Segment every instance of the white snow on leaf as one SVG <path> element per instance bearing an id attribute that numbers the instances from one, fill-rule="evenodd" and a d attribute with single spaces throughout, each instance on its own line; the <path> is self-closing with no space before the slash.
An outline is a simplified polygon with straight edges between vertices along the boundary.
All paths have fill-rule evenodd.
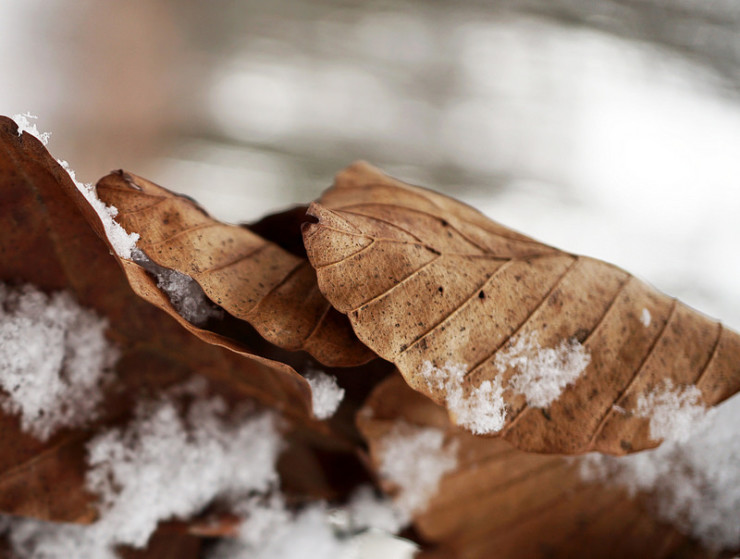
<path id="1" fill-rule="evenodd" d="M 643 308 L 642 310 L 641 317 L 640 319 L 642 324 L 646 327 L 650 327 L 652 317 L 650 312 L 647 308 Z"/>
<path id="2" fill-rule="evenodd" d="M 305 376 L 310 385 L 312 392 L 312 401 L 313 413 L 317 418 L 322 420 L 327 419 L 334 415 L 345 395 L 345 390 L 338 386 L 336 378 L 321 371 L 317 370 L 309 370 Z"/>
<path id="3" fill-rule="evenodd" d="M 126 232 L 113 218 L 117 215 L 118 211 L 115 207 L 105 205 L 98 197 L 94 186 L 90 184 L 84 184 L 76 180 L 75 173 L 66 161 L 58 160 L 59 164 L 66 170 L 74 184 L 101 219 L 106 235 L 115 252 L 121 257 L 127 259 L 131 259 L 131 252 L 135 247 L 139 238 L 139 234 Z M 46 146 L 52 133 L 38 131 L 36 123 L 30 121 L 38 118 L 30 113 L 24 114 L 14 115 L 13 119 L 18 125 L 19 135 L 25 131 L 35 136 Z"/>
<path id="4" fill-rule="evenodd" d="M 714 409 L 716 413 L 707 415 L 688 438 L 682 441 L 666 441 L 658 448 L 621 457 L 614 457 L 597 454 L 587 455 L 580 460 L 581 476 L 590 481 L 609 482 L 628 488 L 631 493 L 644 492 L 651 494 L 659 517 L 677 526 L 681 531 L 698 539 L 711 549 L 737 549 L 740 545 L 740 460 L 740 437 L 737 432 L 740 421 L 740 400 L 737 396 Z"/>
<path id="5" fill-rule="evenodd" d="M 419 427 L 399 420 L 390 432 L 380 440 L 381 454 L 379 471 L 382 478 L 398 487 L 398 493 L 394 499 L 396 505 L 407 521 L 416 513 L 424 510 L 429 501 L 436 493 L 442 477 L 456 468 L 457 464 L 458 441 L 446 442 L 444 432 L 430 427 Z"/>
<path id="6" fill-rule="evenodd" d="M 90 184 L 84 184 L 78 181 L 74 172 L 66 161 L 62 160 L 57 161 L 67 172 L 75 185 L 98 215 L 102 223 L 107 238 L 117 255 L 124 259 L 131 260 L 132 253 L 140 236 L 136 233 L 129 233 L 117 222 L 114 219 L 118 212 L 117 208 L 113 206 L 108 206 L 98 198 L 97 192 L 94 185 Z"/>
<path id="7" fill-rule="evenodd" d="M 140 249 L 134 248 L 131 254 L 131 259 L 141 266 L 156 278 L 158 288 L 166 294 L 176 311 L 189 322 L 197 326 L 203 325 L 211 318 L 223 318 L 223 310 L 215 305 L 207 296 L 199 284 L 188 275 L 157 265 Z"/>
<path id="8" fill-rule="evenodd" d="M 670 379 L 665 379 L 661 387 L 639 396 L 634 414 L 650 420 L 650 437 L 654 440 L 669 440 L 682 442 L 688 440 L 692 433 L 706 417 L 708 411 L 703 402 L 701 390 L 694 385 L 675 387 Z"/>
<path id="9" fill-rule="evenodd" d="M 242 538 L 223 542 L 213 550 L 207 559 L 301 559 L 308 556 L 314 559 L 343 559 L 352 543 L 338 538 L 331 523 L 325 503 L 313 503 L 305 509 L 294 514 L 288 514 L 282 521 L 272 525 L 268 531 L 262 533 L 262 539 L 258 541 Z M 255 508 L 250 516 L 261 523 L 262 510 Z M 248 530 L 250 519 L 246 518 L 244 530 Z"/>
<path id="10" fill-rule="evenodd" d="M 102 540 L 91 536 L 90 527 L 83 525 L 45 522 L 28 518 L 5 517 L 7 523 L 5 529 L 6 535 L 13 553 L 12 559 L 66 559 L 73 558 L 106 559 L 119 559 L 119 554 Z"/>
<path id="11" fill-rule="evenodd" d="M 18 126 L 18 135 L 20 136 L 24 131 L 38 138 L 45 147 L 48 143 L 51 136 L 51 132 L 40 132 L 37 127 L 37 125 L 34 121 L 39 117 L 30 113 L 15 114 L 12 118 Z"/>
<path id="12" fill-rule="evenodd" d="M 383 549 L 385 559 L 410 559 L 417 547 L 413 542 L 394 537 L 385 525 L 394 530 L 400 527 L 396 520 L 388 517 L 389 512 L 398 514 L 386 498 L 377 498 L 370 487 L 363 487 L 355 493 L 348 504 L 343 507 L 329 507 L 325 502 L 314 502 L 300 510 L 292 511 L 287 508 L 284 499 L 276 493 L 268 497 L 252 497 L 237 505 L 234 510 L 244 518 L 238 539 L 222 542 L 208 555 L 208 559 L 319 559 L 376 559 L 378 551 Z"/>
<path id="13" fill-rule="evenodd" d="M 500 349 L 496 354 L 494 363 L 501 374 L 510 368 L 516 371 L 509 380 L 507 388 L 526 397 L 528 405 L 541 408 L 545 408 L 558 398 L 566 386 L 575 382 L 590 363 L 590 356 L 580 343 L 574 339 L 563 341 L 555 348 L 542 348 L 539 343 L 537 331 L 514 338 L 506 349 Z"/>
<path id="14" fill-rule="evenodd" d="M 444 391 L 447 408 L 453 417 L 455 423 L 468 429 L 475 434 L 493 433 L 501 430 L 504 425 L 506 414 L 506 409 L 503 397 L 503 389 L 498 377 L 493 380 L 485 380 L 478 386 L 464 386 L 463 382 L 467 371 L 467 366 L 448 362 L 441 368 L 436 367 L 429 361 L 424 361 L 421 373 L 429 388 L 440 390 Z"/>
<path id="15" fill-rule="evenodd" d="M 88 528 L 89 537 L 109 545 L 126 544 L 136 547 L 144 547 L 159 521 L 175 518 L 186 518 L 199 512 L 215 499 L 238 500 L 253 492 L 267 492 L 278 482 L 275 464 L 283 443 L 273 414 L 266 412 L 255 414 L 245 410 L 229 411 L 224 401 L 217 397 L 197 396 L 187 407 L 171 396 L 140 404 L 131 423 L 124 428 L 112 429 L 97 436 L 88 443 L 88 462 L 90 467 L 86 479 L 88 489 L 99 497 L 100 519 Z"/>
<path id="16" fill-rule="evenodd" d="M 6 412 L 20 415 L 22 429 L 45 441 L 60 428 L 83 426 L 97 416 L 97 409 L 103 398 L 103 386 L 110 380 L 112 369 L 120 353 L 104 336 L 109 322 L 91 310 L 79 306 L 68 293 L 60 292 L 47 295 L 30 285 L 13 288 L 0 283 L 0 386 L 4 392 L 0 398 L 0 403 Z"/>
<path id="17" fill-rule="evenodd" d="M 384 495 L 380 496 L 376 495 L 375 491 L 370 485 L 363 485 L 354 491 L 346 507 L 349 524 L 355 532 L 370 527 L 391 534 L 396 534 L 403 528 L 408 521 L 408 515 L 399 508 L 394 501 Z"/>

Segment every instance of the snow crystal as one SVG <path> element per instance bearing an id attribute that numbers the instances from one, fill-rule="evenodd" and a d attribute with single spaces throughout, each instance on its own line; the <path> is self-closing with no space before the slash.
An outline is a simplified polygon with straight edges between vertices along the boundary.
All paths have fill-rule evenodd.
<path id="1" fill-rule="evenodd" d="M 30 121 L 38 119 L 38 117 L 29 113 L 15 114 L 12 118 L 18 126 L 18 135 L 20 136 L 24 131 L 38 138 L 45 147 L 48 143 L 51 136 L 51 132 L 40 132 L 37 127 L 36 123 Z"/>
<path id="2" fill-rule="evenodd" d="M 88 489 L 100 497 L 100 520 L 89 527 L 90 537 L 108 544 L 127 544 L 136 547 L 144 546 L 160 520 L 187 517 L 197 513 L 216 498 L 238 499 L 253 491 L 265 492 L 278 481 L 275 464 L 282 445 L 277 429 L 275 416 L 271 413 L 249 414 L 243 409 L 237 418 L 230 417 L 225 402 L 219 398 L 200 398 L 191 403 L 186 414 L 182 414 L 180 408 L 172 398 L 164 398 L 158 401 L 139 404 L 133 421 L 125 428 L 113 429 L 96 437 L 88 443 L 88 461 L 90 468 L 86 477 Z"/>
<path id="3" fill-rule="evenodd" d="M 382 478 L 398 486 L 399 490 L 395 498 L 395 503 L 401 513 L 405 515 L 404 520 L 409 520 L 414 513 L 422 511 L 437 491 L 440 481 L 445 474 L 454 470 L 457 464 L 458 440 L 446 444 L 444 432 L 436 428 L 414 426 L 401 421 L 381 440 L 381 461 L 379 470 Z"/>
<path id="4" fill-rule="evenodd" d="M 548 406 L 559 397 L 563 389 L 577 379 L 590 363 L 590 356 L 577 340 L 562 341 L 556 348 L 542 348 L 539 343 L 537 331 L 517 337 L 508 348 L 497 352 L 494 363 L 501 374 L 511 367 L 517 371 L 509 380 L 507 388 L 526 397 L 527 405 L 543 408 Z"/>
<path id="5" fill-rule="evenodd" d="M 100 218 L 104 228 L 106 236 L 117 255 L 122 258 L 130 260 L 133 251 L 139 238 L 137 233 L 127 233 L 120 224 L 113 219 L 118 214 L 118 210 L 113 206 L 108 206 L 99 199 L 95 187 L 91 184 L 84 184 L 77 181 L 75 173 L 66 161 L 62 160 L 57 161 L 67 172 L 79 191 L 82 193 L 86 200 L 96 212 Z"/>
<path id="6" fill-rule="evenodd" d="M 157 279 L 157 285 L 168 297 L 176 311 L 185 319 L 196 326 L 204 324 L 211 318 L 222 318 L 224 311 L 212 303 L 198 283 L 188 275 L 157 265 L 140 249 L 134 248 L 131 254 L 131 259 L 150 273 Z"/>
<path id="7" fill-rule="evenodd" d="M 702 394 L 698 387 L 691 385 L 684 386 L 683 388 L 675 387 L 670 379 L 665 379 L 661 388 L 652 391 L 647 394 L 641 394 L 638 398 L 635 415 L 650 419 L 650 437 L 654 440 L 673 440 L 681 442 L 688 440 L 692 432 L 706 416 L 708 411 L 703 402 Z"/>
<path id="8" fill-rule="evenodd" d="M 317 418 L 322 420 L 330 418 L 336 411 L 344 397 L 345 392 L 344 389 L 338 386 L 336 378 L 321 371 L 315 370 L 309 370 L 306 374 L 305 378 L 310 384 L 312 392 L 312 401 L 313 413 Z"/>
<path id="9" fill-rule="evenodd" d="M 421 373 L 429 388 L 444 389 L 447 409 L 453 414 L 456 423 L 468 429 L 475 434 L 482 434 L 500 431 L 504 426 L 506 411 L 501 384 L 498 377 L 492 381 L 488 380 L 483 381 L 478 387 L 469 387 L 466 394 L 463 388 L 463 381 L 467 372 L 467 367 L 461 364 L 447 363 L 441 368 L 434 367 L 430 361 L 424 361 Z"/>
<path id="10" fill-rule="evenodd" d="M 640 319 L 642 324 L 646 327 L 649 327 L 651 323 L 651 315 L 650 311 L 646 308 L 642 308 L 641 318 Z"/>
<path id="11" fill-rule="evenodd" d="M 46 440 L 60 428 L 82 426 L 95 417 L 97 409 L 103 397 L 102 387 L 110 379 L 112 368 L 120 354 L 104 335 L 109 322 L 92 311 L 79 306 L 68 293 L 59 292 L 48 296 L 29 284 L 19 288 L 12 288 L 0 283 L 0 386 L 7 393 L 0 397 L 0 403 L 6 412 L 21 415 L 21 428 L 42 440 Z"/>
<path id="12" fill-rule="evenodd" d="M 595 481 L 609 480 L 628 489 L 632 494 L 641 491 L 652 493 L 657 514 L 664 520 L 673 523 L 685 533 L 697 538 L 710 548 L 737 549 L 740 545 L 740 475 L 740 438 L 737 433 L 740 422 L 740 398 L 736 397 L 717 408 L 715 413 L 705 418 L 691 436 L 684 440 L 666 442 L 656 449 L 621 457 L 615 457 L 593 454 L 581 459 L 581 474 L 586 480 Z"/>

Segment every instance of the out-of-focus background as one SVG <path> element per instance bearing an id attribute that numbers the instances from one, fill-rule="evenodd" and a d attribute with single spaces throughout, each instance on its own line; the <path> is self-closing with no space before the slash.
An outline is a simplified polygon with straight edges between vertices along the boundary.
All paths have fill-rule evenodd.
<path id="1" fill-rule="evenodd" d="M 404 179 L 460 197 L 499 221 L 556 246 L 612 261 L 736 328 L 740 328 L 740 6 L 736 0 L 382 0 L 374 3 L 343 0 L 128 0 L 124 2 L 25 0 L 0 2 L 0 115 L 28 112 L 39 115 L 38 128 L 53 132 L 49 150 L 72 165 L 81 179 L 92 182 L 115 168 L 125 168 L 197 199 L 217 217 L 235 222 L 252 220 L 269 211 L 317 197 L 338 169 L 361 157 Z"/>

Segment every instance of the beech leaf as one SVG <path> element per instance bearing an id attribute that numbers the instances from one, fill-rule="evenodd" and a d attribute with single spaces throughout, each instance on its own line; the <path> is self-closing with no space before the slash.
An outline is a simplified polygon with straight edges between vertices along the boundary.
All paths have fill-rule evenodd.
<path id="1" fill-rule="evenodd" d="M 407 386 L 400 375 L 393 375 L 378 385 L 358 415 L 357 422 L 369 445 L 369 464 L 380 474 L 384 458 L 384 441 L 400 423 L 418 429 L 432 429 L 442 432 L 449 447 L 455 442 L 457 453 L 457 467 L 443 477 L 429 503 L 413 517 L 414 526 L 423 540 L 437 547 L 425 551 L 420 557 L 480 559 L 495 557 L 501 559 L 599 557 L 611 558 L 654 557 L 711 557 L 715 555 L 672 527 L 655 519 L 642 499 L 629 496 L 623 489 L 582 480 L 577 461 L 565 457 L 528 453 L 515 449 L 506 440 L 477 437 L 451 424 L 444 409 Z M 381 484 L 388 493 L 395 494 L 400 488 L 381 478 Z M 424 475 L 411 469 L 409 476 Z"/>
<path id="2" fill-rule="evenodd" d="M 471 207 L 434 192 L 402 183 L 361 161 L 338 173 L 335 183 L 308 212 L 319 222 L 304 225 L 304 242 L 322 292 L 336 309 L 347 314 L 358 337 L 382 358 L 394 362 L 410 386 L 449 408 L 452 419 L 476 432 L 502 436 L 521 449 L 538 452 L 581 453 L 594 450 L 618 455 L 658 445 L 661 439 L 651 432 L 649 414 L 641 413 L 640 402 L 667 389 L 685 390 L 695 385 L 701 391 L 696 406 L 713 406 L 740 390 L 740 336 L 609 263 L 560 251 L 495 223 Z"/>
<path id="3" fill-rule="evenodd" d="M 190 199 L 173 193 L 140 177 L 119 170 L 105 177 L 97 183 L 98 196 L 106 203 L 118 209 L 117 221 L 128 231 L 139 234 L 138 248 L 156 265 L 184 274 L 197 282 L 208 298 L 231 315 L 250 324 L 269 342 L 287 350 L 305 350 L 322 363 L 329 366 L 356 366 L 371 360 L 375 355 L 356 338 L 346 317 L 334 310 L 318 289 L 314 270 L 306 259 L 290 253 L 246 228 L 222 223 L 212 218 L 199 206 Z M 124 265 L 129 268 L 133 265 L 129 262 Z"/>

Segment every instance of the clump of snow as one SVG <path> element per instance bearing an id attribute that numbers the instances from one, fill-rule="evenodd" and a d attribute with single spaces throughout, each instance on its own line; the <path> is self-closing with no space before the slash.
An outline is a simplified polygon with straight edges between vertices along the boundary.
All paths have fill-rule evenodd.
<path id="1" fill-rule="evenodd" d="M 20 414 L 22 429 L 45 441 L 60 428 L 83 426 L 96 416 L 97 409 L 103 398 L 103 386 L 111 377 L 112 368 L 119 356 L 119 352 L 104 336 L 109 322 L 94 312 L 78 305 L 68 293 L 61 292 L 47 295 L 30 285 L 12 288 L 0 283 L 0 387 L 7 393 L 0 397 L 0 403 L 6 412 Z"/>
<path id="2" fill-rule="evenodd" d="M 590 356 L 580 343 L 574 339 L 563 341 L 555 348 L 542 348 L 539 343 L 537 331 L 517 337 L 506 350 L 499 350 L 495 357 L 494 363 L 501 374 L 510 368 L 517 370 L 509 380 L 507 388 L 525 396 L 528 405 L 543 408 L 548 406 L 559 397 L 563 389 L 577 379 L 590 363 Z"/>
<path id="3" fill-rule="evenodd" d="M 104 228 L 106 236 L 117 255 L 129 261 L 132 257 L 132 253 L 140 236 L 136 233 L 127 233 L 120 224 L 114 220 L 119 211 L 113 206 L 108 206 L 99 199 L 93 184 L 84 184 L 78 181 L 74 172 L 66 161 L 62 160 L 57 161 L 67 172 L 79 191 L 82 193 L 86 200 L 96 212 L 100 218 Z"/>
<path id="4" fill-rule="evenodd" d="M 650 311 L 646 308 L 642 308 L 641 318 L 640 319 L 642 324 L 646 327 L 649 327 L 651 323 L 651 315 Z"/>
<path id="5" fill-rule="evenodd" d="M 309 370 L 306 374 L 305 378 L 309 382 L 312 392 L 312 401 L 313 413 L 317 418 L 322 420 L 330 418 L 335 413 L 343 399 L 345 394 L 345 390 L 338 386 L 336 378 L 321 371 L 317 370 Z"/>
<path id="6" fill-rule="evenodd" d="M 740 545 L 740 460 L 740 438 L 737 433 L 740 422 L 740 400 L 737 396 L 715 409 L 716 413 L 706 416 L 691 435 L 683 441 L 667 441 L 656 449 L 621 457 L 615 457 L 593 454 L 582 458 L 580 464 L 581 476 L 590 481 L 608 481 L 626 487 L 631 493 L 648 492 L 653 495 L 655 509 L 659 517 L 674 524 L 685 533 L 694 536 L 710 548 L 723 549 L 737 549 Z"/>
<path id="7" fill-rule="evenodd" d="M 278 493 L 266 498 L 253 496 L 235 508 L 245 519 L 241 527 L 238 539 L 220 543 L 207 559 L 301 559 L 309 556 L 313 559 L 376 559 L 381 548 L 386 559 L 410 559 L 417 548 L 414 543 L 392 536 L 393 531 L 401 528 L 396 519 L 390 519 L 388 514 L 397 514 L 396 508 L 385 499 L 375 497 L 371 488 L 363 487 L 355 493 L 350 502 L 343 508 L 330 508 L 324 502 L 313 503 L 301 510 L 294 512 L 287 509 L 283 498 Z"/>
<path id="8" fill-rule="evenodd" d="M 408 515 L 399 508 L 396 503 L 384 495 L 377 496 L 375 490 L 370 486 L 366 485 L 358 488 L 351 497 L 346 507 L 346 511 L 348 515 L 348 523 L 357 531 L 367 527 L 376 529 L 391 534 L 398 533 L 408 521 Z"/>
<path id="9" fill-rule="evenodd" d="M 313 559 L 344 559 L 349 543 L 338 538 L 331 523 L 325 503 L 316 503 L 295 514 L 289 514 L 279 522 L 271 526 L 260 534 L 261 539 L 256 540 L 251 537 L 253 533 L 249 527 L 251 521 L 248 517 L 242 529 L 250 532 L 236 540 L 223 542 L 209 555 L 208 559 L 297 559 L 309 556 Z M 261 519 L 265 509 L 254 508 L 250 517 L 263 524 Z"/>
<path id="10" fill-rule="evenodd" d="M 224 315 L 222 310 L 211 302 L 199 284 L 192 278 L 186 274 L 157 265 L 140 249 L 134 248 L 132 252 L 132 259 L 156 278 L 158 288 L 166 294 L 175 309 L 181 316 L 194 325 L 203 325 L 211 318 L 220 318 Z"/>
<path id="11" fill-rule="evenodd" d="M 453 414 L 456 423 L 468 429 L 475 434 L 493 433 L 501 430 L 504 426 L 506 415 L 506 409 L 503 397 L 503 389 L 498 377 L 493 380 L 485 380 L 477 387 L 468 387 L 467 394 L 463 387 L 463 382 L 468 369 L 464 364 L 446 363 L 442 368 L 437 368 L 429 361 L 424 361 L 421 373 L 427 383 L 428 387 L 444 391 L 447 409 Z"/>
<path id="12" fill-rule="evenodd" d="M 254 491 L 265 492 L 278 481 L 275 464 L 282 445 L 274 415 L 270 413 L 251 414 L 242 409 L 235 418 L 230 415 L 223 399 L 198 397 L 189 405 L 186 413 L 181 412 L 181 407 L 172 397 L 139 405 L 133 420 L 126 428 L 113 429 L 94 438 L 88 445 L 90 467 L 86 479 L 89 490 L 100 497 L 100 520 L 90 528 L 95 536 L 111 543 L 128 544 L 137 547 L 144 546 L 159 521 L 172 518 L 185 518 L 198 512 L 216 498 L 235 499 Z"/>
<path id="13" fill-rule="evenodd" d="M 51 132 L 40 132 L 37 127 L 36 123 L 31 121 L 38 119 L 38 117 L 29 113 L 15 114 L 12 118 L 18 126 L 18 135 L 20 136 L 24 131 L 38 138 L 45 147 L 48 143 L 51 136 Z"/>
<path id="14" fill-rule="evenodd" d="M 675 387 L 670 379 L 665 379 L 661 387 L 646 394 L 641 394 L 638 399 L 635 412 L 636 416 L 650 419 L 650 437 L 654 440 L 670 440 L 682 442 L 688 440 L 691 434 L 705 418 L 708 412 L 703 402 L 701 390 L 693 384 L 682 387 Z"/>
<path id="15" fill-rule="evenodd" d="M 102 559 L 119 559 L 119 554 L 102 540 L 91 536 L 89 526 L 46 522 L 28 518 L 8 518 L 7 537 L 13 552 L 13 559 L 58 559 L 79 558 Z"/>
<path id="16" fill-rule="evenodd" d="M 275 466 L 282 444 L 275 416 L 270 412 L 254 413 L 247 409 L 229 410 L 222 398 L 205 396 L 206 387 L 203 382 L 192 382 L 177 387 L 158 400 L 141 402 L 128 426 L 102 432 L 88 443 L 88 470 L 86 480 L 88 489 L 99 497 L 100 520 L 89 526 L 49 525 L 33 521 L 11 521 L 10 540 L 17 559 L 66 559 L 70 557 L 91 557 L 105 559 L 116 557 L 114 550 L 117 545 L 144 546 L 160 521 L 175 518 L 186 518 L 198 513 L 215 500 L 231 503 L 246 499 L 254 493 L 266 494 L 276 486 L 278 477 Z"/>
<path id="17" fill-rule="evenodd" d="M 417 427 L 400 420 L 381 441 L 381 454 L 379 472 L 383 479 L 392 483 L 398 487 L 398 493 L 394 500 L 398 509 L 406 522 L 415 513 L 422 511 L 436 492 L 443 476 L 457 467 L 458 440 L 446 444 L 444 431 L 429 427 Z"/>

